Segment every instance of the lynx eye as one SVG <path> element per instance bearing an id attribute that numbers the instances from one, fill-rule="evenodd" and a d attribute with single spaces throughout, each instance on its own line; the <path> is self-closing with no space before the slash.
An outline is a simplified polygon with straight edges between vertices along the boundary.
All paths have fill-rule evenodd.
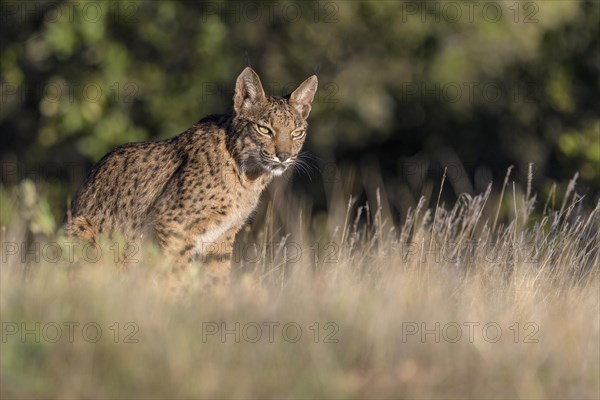
<path id="1" fill-rule="evenodd" d="M 260 133 L 264 135 L 270 136 L 272 135 L 272 131 L 268 128 L 264 126 L 256 124 L 255 125 L 255 129 Z"/>
<path id="2" fill-rule="evenodd" d="M 291 135 L 294 139 L 301 139 L 305 134 L 305 130 L 303 129 L 297 129 L 292 132 Z"/>

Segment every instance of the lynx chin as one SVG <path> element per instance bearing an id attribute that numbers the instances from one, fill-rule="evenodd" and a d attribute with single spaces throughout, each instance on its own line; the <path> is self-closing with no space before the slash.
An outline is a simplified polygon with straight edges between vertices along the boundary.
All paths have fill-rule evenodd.
<path id="1" fill-rule="evenodd" d="M 162 141 L 125 144 L 111 151 L 96 164 L 79 188 L 73 200 L 65 227 L 65 233 L 89 241 L 96 241 L 99 235 L 117 232 L 132 242 L 144 235 L 154 237 L 174 267 L 173 272 L 180 271 L 201 254 L 206 276 L 214 283 L 228 283 L 231 258 L 235 236 L 257 205 L 261 193 L 274 177 L 280 175 L 296 163 L 306 136 L 307 120 L 317 88 L 317 76 L 311 75 L 290 94 L 284 97 L 266 96 L 258 75 L 247 66 L 237 78 L 232 111 L 226 114 L 207 116 L 178 136 Z"/>

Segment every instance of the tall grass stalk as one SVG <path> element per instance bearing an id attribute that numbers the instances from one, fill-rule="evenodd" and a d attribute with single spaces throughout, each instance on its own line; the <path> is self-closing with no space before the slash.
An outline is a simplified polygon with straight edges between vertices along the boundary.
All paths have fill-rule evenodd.
<path id="1" fill-rule="evenodd" d="M 497 203 L 492 201 L 492 186 L 478 196 L 461 195 L 452 207 L 444 206 L 439 197 L 431 210 L 423 197 L 397 227 L 383 214 L 380 191 L 364 205 L 331 192 L 329 213 L 310 219 L 310 204 L 284 193 L 268 205 L 263 218 L 254 219 L 253 229 L 240 233 L 236 247 L 234 285 L 224 293 L 205 293 L 192 284 L 186 298 L 173 302 L 164 295 L 161 274 L 166 269 L 158 251 L 151 246 L 143 247 L 125 271 L 116 271 L 112 247 L 123 243 L 107 241 L 97 262 L 86 262 L 84 253 L 76 250 L 74 260 L 53 259 L 54 241 L 67 248 L 63 238 L 24 240 L 28 227 L 15 224 L 2 231 L 3 254 L 0 281 L 2 344 L 0 371 L 2 397 L 105 398 L 374 397 L 569 398 L 596 398 L 600 396 L 599 298 L 600 234 L 600 202 L 585 212 L 572 180 L 557 211 L 546 203 L 541 214 L 535 214 L 535 197 L 531 192 L 531 175 L 521 203 L 513 186 L 510 218 L 500 217 L 510 173 L 509 169 Z M 190 281 L 201 279 L 202 267 L 190 268 Z M 29 253 L 21 251 L 23 245 L 33 246 Z"/>

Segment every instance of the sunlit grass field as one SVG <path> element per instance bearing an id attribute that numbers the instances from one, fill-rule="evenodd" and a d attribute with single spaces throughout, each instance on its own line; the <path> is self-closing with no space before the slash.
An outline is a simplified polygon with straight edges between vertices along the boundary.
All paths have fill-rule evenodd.
<path id="1" fill-rule="evenodd" d="M 577 196 L 575 180 L 555 191 L 550 201 L 536 200 L 528 182 L 513 184 L 508 177 L 500 191 L 490 189 L 476 196 L 461 195 L 454 204 L 447 204 L 435 194 L 423 199 L 396 223 L 387 212 L 385 190 L 378 190 L 363 203 L 332 189 L 327 211 L 311 213 L 310 202 L 274 188 L 249 228 L 238 235 L 232 288 L 214 293 L 205 293 L 192 283 L 184 299 L 172 299 L 162 291 L 166 266 L 153 246 L 129 247 L 121 241 L 105 239 L 99 251 L 43 232 L 45 205 L 36 198 L 35 187 L 3 192 L 3 211 L 14 216 L 2 220 L 1 316 L 2 331 L 0 380 L 2 398 L 392 398 L 600 398 L 600 328 L 599 324 L 600 204 Z M 189 282 L 201 281 L 202 269 L 200 265 L 189 268 Z"/>

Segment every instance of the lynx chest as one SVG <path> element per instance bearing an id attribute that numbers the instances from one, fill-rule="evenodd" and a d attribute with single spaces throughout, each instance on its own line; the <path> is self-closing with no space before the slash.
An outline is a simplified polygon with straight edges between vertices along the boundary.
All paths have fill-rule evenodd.
<path id="1" fill-rule="evenodd" d="M 196 237 L 196 244 L 195 249 L 197 253 L 202 254 L 210 250 L 209 246 L 221 245 L 224 239 L 228 242 L 227 237 L 234 236 L 246 222 L 256 207 L 265 184 L 261 181 L 248 185 L 231 185 L 223 194 L 221 203 L 221 207 L 213 210 L 207 216 L 207 221 L 206 228 L 201 230 Z"/>

